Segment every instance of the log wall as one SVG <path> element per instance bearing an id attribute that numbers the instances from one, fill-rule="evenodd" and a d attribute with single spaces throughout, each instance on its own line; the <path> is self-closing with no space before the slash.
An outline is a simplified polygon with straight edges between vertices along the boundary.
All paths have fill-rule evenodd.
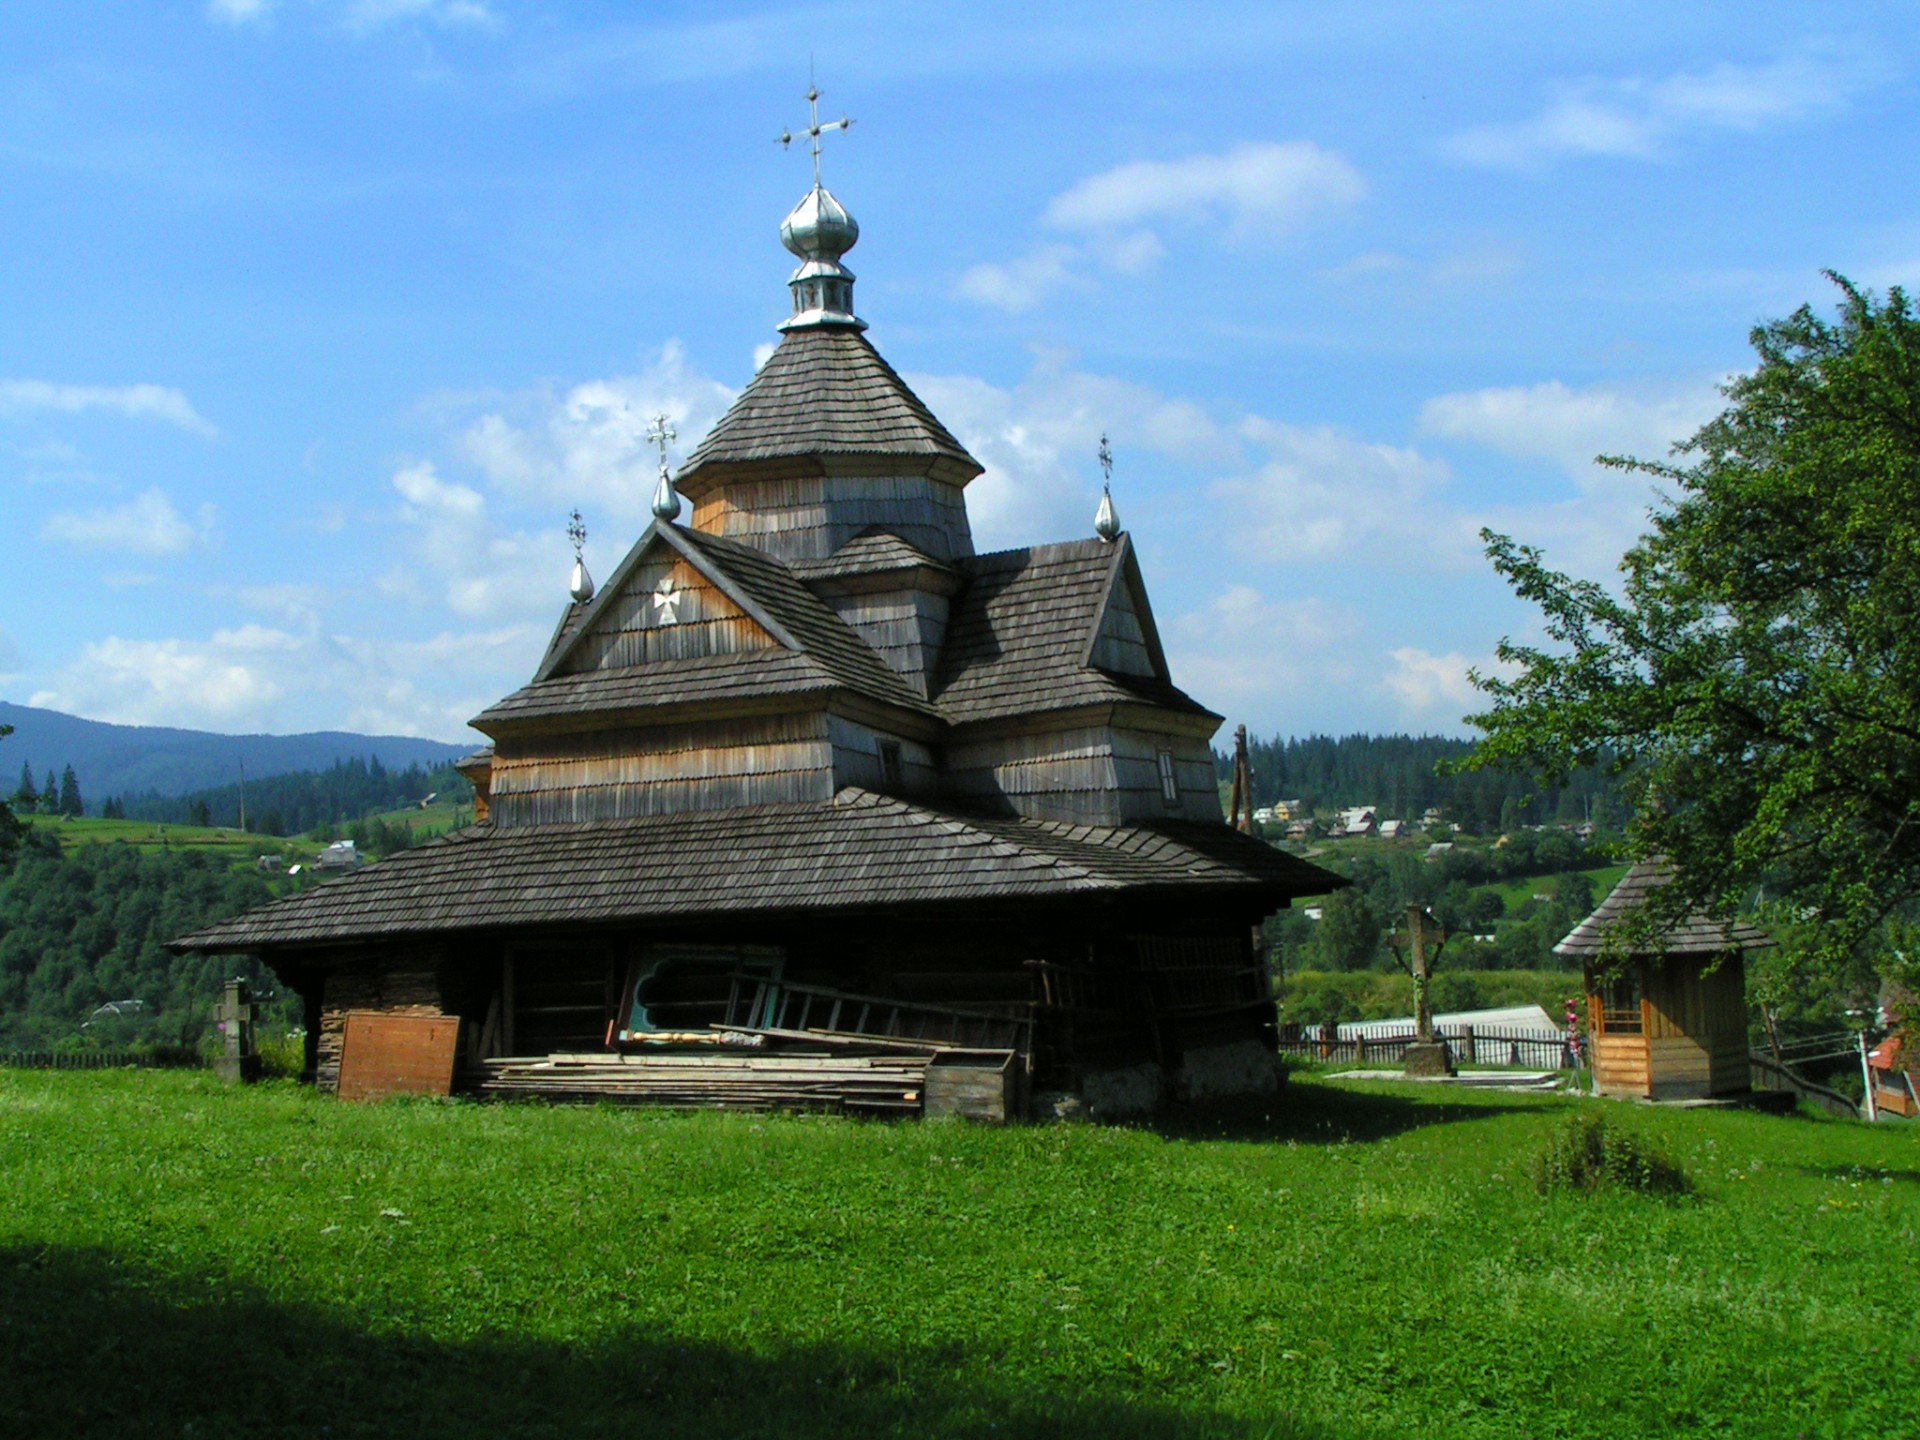
<path id="1" fill-rule="evenodd" d="M 831 799 L 837 758 L 825 711 L 747 716 L 690 724 L 527 737 L 495 752 L 491 786 L 492 823 L 503 826 L 627 818 L 662 813 L 785 801 Z"/>
<path id="2" fill-rule="evenodd" d="M 1747 1037 L 1743 957 L 1735 953 L 1724 958 L 1710 975 L 1701 960 L 1677 959 L 1641 967 L 1641 1034 L 1597 1034 L 1593 1042 L 1596 1087 L 1604 1094 L 1656 1099 L 1687 1099 L 1739 1093 L 1750 1089 L 1751 1075 Z M 1599 1014 L 1597 997 L 1590 997 L 1590 1010 Z"/>
<path id="3" fill-rule="evenodd" d="M 694 529 L 739 540 L 784 560 L 827 558 L 864 529 L 880 525 L 935 559 L 948 560 L 973 554 L 971 537 L 961 489 L 926 476 L 817 476 L 772 480 L 734 480 L 696 501 L 691 521 Z"/>
<path id="4" fill-rule="evenodd" d="M 778 642 L 679 554 L 667 550 L 635 568 L 616 595 L 607 597 L 590 630 L 578 642 L 558 673 L 574 673 L 773 647 Z M 662 583 L 670 579 L 675 600 L 670 607 L 657 603 Z"/>
<path id="5" fill-rule="evenodd" d="M 321 981 L 319 1035 L 316 1050 L 315 1083 L 320 1090 L 331 1093 L 337 1090 L 347 1011 L 370 1010 L 388 1013 L 435 1016 L 447 1013 L 440 977 L 445 961 L 445 947 L 435 943 L 422 944 L 349 962 L 329 971 Z"/>

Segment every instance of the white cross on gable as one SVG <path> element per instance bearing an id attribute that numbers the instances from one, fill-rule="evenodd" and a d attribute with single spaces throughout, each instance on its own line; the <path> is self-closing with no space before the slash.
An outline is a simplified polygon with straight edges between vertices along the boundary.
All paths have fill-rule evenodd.
<path id="1" fill-rule="evenodd" d="M 659 622 L 664 625 L 676 624 L 678 620 L 677 607 L 686 592 L 677 587 L 671 575 L 662 577 L 653 594 L 653 603 Z"/>

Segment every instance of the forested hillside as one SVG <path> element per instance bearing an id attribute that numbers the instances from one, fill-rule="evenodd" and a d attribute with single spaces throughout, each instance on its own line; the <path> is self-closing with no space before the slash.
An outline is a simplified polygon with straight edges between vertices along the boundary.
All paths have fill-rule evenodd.
<path id="1" fill-rule="evenodd" d="M 1527 775 L 1491 771 L 1461 775 L 1440 775 L 1439 766 L 1469 754 L 1474 743 L 1449 736 L 1359 735 L 1248 739 L 1254 806 L 1298 799 L 1311 809 L 1325 811 L 1361 805 L 1377 806 L 1381 818 L 1417 819 L 1429 808 L 1440 808 L 1449 819 L 1474 832 L 1561 821 L 1591 820 L 1605 828 L 1619 826 L 1627 812 L 1617 781 L 1591 769 L 1580 773 L 1567 785 L 1544 790 Z M 1216 753 L 1222 779 L 1231 775 L 1231 753 Z"/>
<path id="2" fill-rule="evenodd" d="M 64 851 L 48 834 L 25 838 L 9 859 L 0 859 L 0 1047 L 36 1046 L 74 1038 L 95 1009 L 107 1001 L 139 999 L 144 1013 L 98 1021 L 99 1038 L 113 1045 L 131 1042 L 194 1043 L 206 1032 L 222 981 L 237 972 L 272 991 L 272 978 L 235 957 L 173 956 L 163 942 L 272 897 L 268 879 L 217 854 L 111 844 L 83 844 Z"/>
<path id="3" fill-rule="evenodd" d="M 301 834 L 323 826 L 346 826 L 373 812 L 397 810 L 436 795 L 441 802 L 470 805 L 473 791 L 466 780 L 444 763 L 430 768 L 416 764 L 397 770 L 387 768 L 377 757 L 337 761 L 326 769 L 280 775 L 261 780 L 249 778 L 243 790 L 249 831 L 276 836 Z M 236 783 L 177 795 L 149 792 L 116 797 L 123 818 L 238 828 L 243 789 Z"/>

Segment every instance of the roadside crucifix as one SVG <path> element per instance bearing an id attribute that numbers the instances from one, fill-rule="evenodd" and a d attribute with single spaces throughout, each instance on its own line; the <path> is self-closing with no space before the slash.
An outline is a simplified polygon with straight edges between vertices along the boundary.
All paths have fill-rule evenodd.
<path id="1" fill-rule="evenodd" d="M 236 978 L 226 982 L 222 1003 L 215 1009 L 215 1017 L 223 1039 L 222 1052 L 215 1062 L 215 1073 L 226 1083 L 251 1082 L 259 1078 L 261 1063 L 255 1041 L 255 1025 L 257 1010 L 244 979 Z"/>
<path id="2" fill-rule="evenodd" d="M 1434 1033 L 1428 983 L 1448 935 L 1421 905 L 1409 903 L 1402 921 L 1389 936 L 1389 942 L 1413 980 L 1416 1035 L 1406 1053 L 1404 1071 L 1412 1075 L 1454 1074 L 1450 1050 Z"/>

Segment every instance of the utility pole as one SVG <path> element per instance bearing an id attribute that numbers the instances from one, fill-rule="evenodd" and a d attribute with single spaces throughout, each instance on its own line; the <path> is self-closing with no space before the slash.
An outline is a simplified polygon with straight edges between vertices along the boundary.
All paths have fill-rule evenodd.
<path id="1" fill-rule="evenodd" d="M 239 829 L 244 834 L 247 830 L 245 795 L 244 757 L 239 759 Z"/>

